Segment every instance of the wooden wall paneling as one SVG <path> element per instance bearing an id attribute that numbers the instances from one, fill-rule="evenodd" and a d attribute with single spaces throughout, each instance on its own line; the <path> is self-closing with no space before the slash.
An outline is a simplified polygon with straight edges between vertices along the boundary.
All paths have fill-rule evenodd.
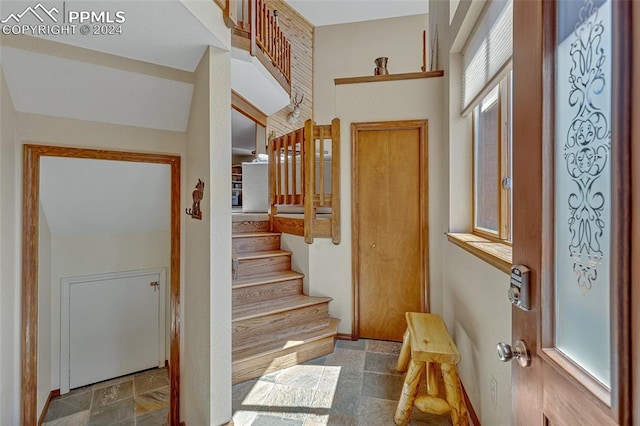
<path id="1" fill-rule="evenodd" d="M 273 10 L 278 10 L 278 16 L 279 26 L 290 43 L 291 77 L 291 96 L 298 94 L 304 95 L 304 100 L 300 106 L 301 110 L 298 122 L 292 126 L 287 120 L 287 116 L 291 111 L 289 105 L 268 117 L 267 124 L 267 132 L 275 131 L 277 137 L 302 127 L 307 119 L 313 119 L 313 49 L 314 27 L 283 0 L 266 0 L 266 4 Z"/>

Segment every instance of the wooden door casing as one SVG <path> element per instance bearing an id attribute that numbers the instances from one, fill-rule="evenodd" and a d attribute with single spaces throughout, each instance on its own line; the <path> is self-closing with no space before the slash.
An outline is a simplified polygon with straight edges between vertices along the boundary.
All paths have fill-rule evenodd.
<path id="1" fill-rule="evenodd" d="M 427 291 L 427 238 L 427 122 L 413 121 L 370 123 L 353 123 L 352 128 L 352 198 L 354 309 L 353 338 L 362 337 L 401 341 L 406 327 L 404 313 L 410 311 L 424 311 L 428 310 Z"/>
<path id="2" fill-rule="evenodd" d="M 630 315 L 629 246 L 630 242 L 629 163 L 630 138 L 629 134 L 630 34 L 630 2 L 613 1 L 612 109 L 611 158 L 612 181 L 611 250 L 611 354 L 612 380 L 610 392 L 555 348 L 553 263 L 554 223 L 553 196 L 554 192 L 555 42 L 555 1 L 527 1 L 515 0 L 514 5 L 514 75 L 513 168 L 514 172 L 513 217 L 513 264 L 526 264 L 532 271 L 532 311 L 526 312 L 513 307 L 512 322 L 512 338 L 526 340 L 532 357 L 532 365 L 525 369 L 514 363 L 512 368 L 513 420 L 517 425 L 564 424 L 629 424 L 631 412 L 630 399 Z"/>

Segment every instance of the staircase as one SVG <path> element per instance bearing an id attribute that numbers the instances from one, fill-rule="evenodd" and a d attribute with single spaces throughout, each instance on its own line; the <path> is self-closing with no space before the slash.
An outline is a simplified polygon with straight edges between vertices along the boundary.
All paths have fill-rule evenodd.
<path id="1" fill-rule="evenodd" d="M 280 249 L 280 233 L 269 232 L 269 215 L 234 215 L 233 228 L 233 244 L 236 257 L 234 279 L 232 283 L 233 293 L 232 337 L 233 343 L 233 384 L 238 383 L 321 356 L 332 353 L 337 333 L 338 320 L 329 316 L 328 307 L 331 297 L 311 297 L 303 294 L 303 275 L 291 269 L 291 253 Z"/>

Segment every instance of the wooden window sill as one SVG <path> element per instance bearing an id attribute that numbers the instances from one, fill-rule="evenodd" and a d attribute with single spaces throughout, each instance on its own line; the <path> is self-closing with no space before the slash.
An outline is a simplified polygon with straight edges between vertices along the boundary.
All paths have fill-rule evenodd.
<path id="1" fill-rule="evenodd" d="M 406 73 L 379 75 L 357 77 L 335 78 L 334 81 L 335 85 L 373 82 L 403 80 L 438 77 L 442 77 L 445 71 L 439 70 L 437 71 Z"/>
<path id="2" fill-rule="evenodd" d="M 502 271 L 503 273 L 511 274 L 512 258 L 512 247 L 508 244 L 492 241 L 476 235 L 467 233 L 447 233 L 448 240 L 452 243 Z"/>

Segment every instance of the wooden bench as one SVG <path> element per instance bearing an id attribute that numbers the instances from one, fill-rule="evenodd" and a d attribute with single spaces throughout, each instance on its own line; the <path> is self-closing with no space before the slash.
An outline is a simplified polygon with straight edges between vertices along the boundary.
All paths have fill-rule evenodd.
<path id="1" fill-rule="evenodd" d="M 396 368 L 400 372 L 407 372 L 405 378 L 401 396 L 395 413 L 394 420 L 396 425 L 407 425 L 414 405 L 424 412 L 443 415 L 450 412 L 453 426 L 469 426 L 469 419 L 456 366 L 460 359 L 460 355 L 446 328 L 444 322 L 440 316 L 435 314 L 406 312 L 407 329 L 404 335 L 402 348 Z M 418 396 L 419 382 L 426 367 L 427 394 Z M 444 385 L 444 396 L 440 393 L 438 373 L 441 372 Z"/>

